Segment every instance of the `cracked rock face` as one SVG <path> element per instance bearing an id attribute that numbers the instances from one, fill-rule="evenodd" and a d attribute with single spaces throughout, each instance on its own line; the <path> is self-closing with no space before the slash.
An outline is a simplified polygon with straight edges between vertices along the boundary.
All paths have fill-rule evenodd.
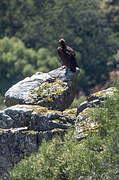
<path id="1" fill-rule="evenodd" d="M 66 132 L 67 128 L 71 127 L 75 124 L 76 116 L 76 108 L 74 109 L 62 111 L 53 110 L 49 110 L 47 109 L 49 108 L 36 105 L 17 105 L 7 108 L 2 111 L 0 111 L 0 178 L 2 178 L 2 180 L 9 180 L 9 176 L 8 169 L 12 169 L 20 160 L 24 158 L 24 155 L 29 155 L 34 152 L 36 152 L 43 139 L 46 139 L 46 141 L 50 140 L 53 136 L 57 134 L 61 136 L 64 136 L 65 132 Z"/>
<path id="2" fill-rule="evenodd" d="M 61 67 L 52 71 L 48 73 L 37 73 L 30 77 L 28 77 L 14 85 L 6 92 L 5 97 L 5 103 L 7 107 L 12 106 L 18 104 L 28 104 L 44 106 L 49 108 L 50 109 L 60 110 L 62 111 L 70 106 L 75 96 L 76 89 L 77 83 L 77 79 L 78 69 L 76 73 L 72 73 L 69 68 L 67 68 L 63 66 L 61 66 Z"/>
<path id="3" fill-rule="evenodd" d="M 36 105 L 17 105 L 10 107 L 0 112 L 0 166 L 0 170 L 1 168 L 0 177 L 1 177 L 8 168 L 13 167 L 11 164 L 15 165 L 14 164 L 20 161 L 21 157 L 22 159 L 25 151 L 28 155 L 33 152 L 37 150 L 43 138 L 47 139 L 45 140 L 50 140 L 56 134 L 63 136 L 67 129 L 75 124 L 76 118 L 76 108 L 70 110 L 66 110 L 62 112 L 60 111 L 54 110 L 50 110 L 49 111 L 47 107 L 43 107 Z M 29 150 L 31 147 L 32 146 L 30 153 Z M 11 156 L 15 158 L 10 159 Z M 5 162 L 9 164 L 6 166 Z M 4 163 L 1 162 L 4 160 Z M 15 159 L 16 157 L 17 161 Z M 9 159 L 9 161 L 6 160 Z"/>
<path id="4" fill-rule="evenodd" d="M 68 115 L 67 111 L 64 111 L 63 112 L 55 110 L 49 110 L 47 109 L 49 108 L 36 105 L 17 105 L 10 107 L 2 111 L 0 111 L 0 128 L 5 129 L 13 128 L 28 127 L 28 129 L 32 130 L 43 131 L 54 130 L 58 128 L 63 130 L 68 128 L 70 124 L 74 125 L 76 118 L 76 109 L 73 110 L 75 111 L 68 110 L 68 111 L 70 114 Z"/>
<path id="5" fill-rule="evenodd" d="M 45 141 L 52 139 L 52 136 L 56 134 L 57 133 L 52 133 L 51 131 L 47 131 L 43 133 L 41 132 L 32 131 L 28 131 L 27 128 L 17 128 L 13 129 L 0 129 L 0 179 L 5 180 L 10 180 L 9 177 L 9 170 L 13 168 L 15 164 L 17 164 L 20 160 L 24 158 L 24 156 L 29 156 L 31 153 L 36 152 L 37 152 L 38 148 L 41 143 L 43 138 L 47 140 Z"/>

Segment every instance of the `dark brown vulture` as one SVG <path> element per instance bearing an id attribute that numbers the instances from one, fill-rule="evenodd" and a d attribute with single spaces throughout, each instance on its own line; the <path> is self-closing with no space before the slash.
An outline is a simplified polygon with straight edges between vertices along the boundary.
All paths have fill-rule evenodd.
<path id="1" fill-rule="evenodd" d="M 59 41 L 59 45 L 57 49 L 59 56 L 61 60 L 62 65 L 64 65 L 69 68 L 71 68 L 69 69 L 73 72 L 76 72 L 76 67 L 78 67 L 78 66 L 75 53 L 73 49 L 71 47 L 67 46 L 64 39 L 60 39 Z"/>

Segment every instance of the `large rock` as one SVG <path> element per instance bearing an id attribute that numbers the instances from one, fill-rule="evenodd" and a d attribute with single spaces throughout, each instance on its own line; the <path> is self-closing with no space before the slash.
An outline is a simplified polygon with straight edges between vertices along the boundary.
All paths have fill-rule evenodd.
<path id="1" fill-rule="evenodd" d="M 61 110 L 62 111 L 70 106 L 75 96 L 76 89 L 77 83 L 77 75 L 78 69 L 76 73 L 72 73 L 69 68 L 64 67 L 66 66 L 61 66 L 61 67 L 52 71 L 48 73 L 37 73 L 30 77 L 28 77 L 14 85 L 6 92 L 5 97 L 5 102 L 6 106 L 12 106 L 18 104 L 28 104 L 44 106 L 50 108 L 48 109 L 52 109 Z"/>
<path id="2" fill-rule="evenodd" d="M 83 110 L 83 111 L 79 113 L 76 119 L 75 126 L 75 136 L 79 141 L 83 139 L 84 138 L 85 138 L 90 134 L 96 132 L 97 132 L 98 128 L 99 128 L 99 124 L 95 121 L 92 121 L 92 117 L 94 116 L 95 112 L 95 107 L 89 107 Z"/>

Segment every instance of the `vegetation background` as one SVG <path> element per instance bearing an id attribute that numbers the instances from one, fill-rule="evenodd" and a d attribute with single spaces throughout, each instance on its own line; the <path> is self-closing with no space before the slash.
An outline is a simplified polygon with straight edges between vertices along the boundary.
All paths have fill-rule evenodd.
<path id="1" fill-rule="evenodd" d="M 63 37 L 67 42 L 76 51 L 78 63 L 81 70 L 79 77 L 78 83 L 77 96 L 81 91 L 87 96 L 93 88 L 100 84 L 102 86 L 109 80 L 111 71 L 113 71 L 116 66 L 116 60 L 114 56 L 117 52 L 119 45 L 119 35 L 118 31 L 119 25 L 118 20 L 118 16 L 113 13 L 110 9 L 110 5 L 104 3 L 103 0 L 65 0 L 56 1 L 58 0 L 11 0 L 0 1 L 0 103 L 2 102 L 4 93 L 10 86 L 26 77 L 31 75 L 37 71 L 47 72 L 55 68 L 60 66 L 57 53 L 58 40 Z M 119 2 L 116 0 L 111 5 L 111 7 L 119 7 Z"/>

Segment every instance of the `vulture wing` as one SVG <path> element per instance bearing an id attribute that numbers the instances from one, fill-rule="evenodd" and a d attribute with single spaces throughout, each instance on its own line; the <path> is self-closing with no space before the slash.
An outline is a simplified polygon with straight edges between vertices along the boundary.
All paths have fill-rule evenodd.
<path id="1" fill-rule="evenodd" d="M 66 49 L 65 53 L 69 56 L 71 57 L 72 56 L 76 56 L 74 51 L 71 47 L 67 46 L 66 45 Z"/>
<path id="2" fill-rule="evenodd" d="M 74 73 L 76 71 L 76 67 L 78 67 L 77 60 L 76 61 L 76 56 L 75 52 L 71 47 L 67 46 L 67 52 L 66 50 L 67 55 L 69 55 L 70 56 L 71 66 L 72 71 L 74 68 Z M 73 69 L 72 70 L 72 68 L 73 68 Z"/>

